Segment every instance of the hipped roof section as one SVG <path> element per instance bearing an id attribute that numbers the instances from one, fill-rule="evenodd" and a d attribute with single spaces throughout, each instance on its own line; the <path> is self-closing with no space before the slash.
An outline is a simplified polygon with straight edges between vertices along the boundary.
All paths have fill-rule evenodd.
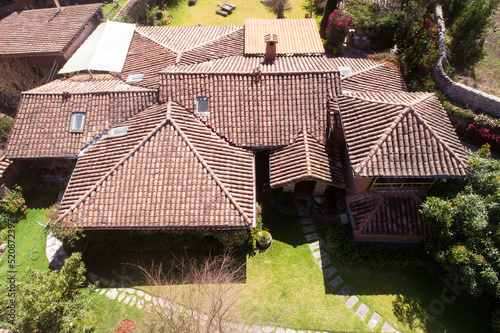
<path id="1" fill-rule="evenodd" d="M 171 103 L 151 107 L 120 125 L 129 127 L 127 133 L 119 136 L 105 136 L 80 157 L 61 203 L 59 222 L 88 229 L 163 229 L 210 228 L 217 229 L 248 228 L 253 226 L 254 212 L 254 174 L 253 155 L 241 149 L 233 147 L 212 132 L 180 106 Z"/>
<path id="2" fill-rule="evenodd" d="M 338 99 L 347 147 L 354 175 L 364 177 L 463 177 L 467 175 L 469 168 L 465 151 L 457 137 L 445 111 L 435 95 L 428 93 L 358 93 L 354 95 L 340 95 Z"/>

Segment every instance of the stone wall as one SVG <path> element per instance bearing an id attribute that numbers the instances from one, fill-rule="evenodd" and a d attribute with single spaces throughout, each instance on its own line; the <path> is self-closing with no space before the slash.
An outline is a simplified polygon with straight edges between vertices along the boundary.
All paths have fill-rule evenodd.
<path id="1" fill-rule="evenodd" d="M 494 116 L 500 117 L 500 98 L 485 93 L 462 84 L 452 81 L 446 74 L 443 68 L 443 64 L 447 57 L 445 34 L 445 26 L 442 9 L 441 5 L 437 4 L 435 7 L 435 17 L 439 30 L 438 34 L 439 44 L 439 58 L 438 60 L 432 69 L 432 73 L 440 89 L 445 93 L 447 97 L 462 103 L 473 109 L 480 110 L 488 113 Z"/>

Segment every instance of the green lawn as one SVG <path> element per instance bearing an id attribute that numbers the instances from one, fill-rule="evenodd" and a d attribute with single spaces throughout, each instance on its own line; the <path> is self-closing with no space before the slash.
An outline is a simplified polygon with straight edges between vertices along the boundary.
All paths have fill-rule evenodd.
<path id="1" fill-rule="evenodd" d="M 15 230 L 15 243 L 17 251 L 15 255 L 16 265 L 17 279 L 20 280 L 22 274 L 30 267 L 40 271 L 48 268 L 49 264 L 46 255 L 46 231 L 44 231 L 44 227 L 36 223 L 38 222 L 44 225 L 48 222 L 46 217 L 47 209 L 29 209 L 25 219 L 19 222 Z M 9 269 L 7 259 L 9 254 L 5 253 L 0 262 L 0 277 L 5 277 Z"/>
<path id="2" fill-rule="evenodd" d="M 268 8 L 258 0 L 233 0 L 229 1 L 221 0 L 199 0 L 195 6 L 188 6 L 188 0 L 183 0 L 172 6 L 167 6 L 166 10 L 173 16 L 173 22 L 169 25 L 178 26 L 187 26 L 200 24 L 204 26 L 223 25 L 243 25 L 245 18 L 277 18 L 274 14 L 268 10 Z M 306 13 L 304 8 L 305 0 L 289 0 L 293 10 L 284 13 L 286 18 L 304 18 Z M 220 8 L 218 6 L 227 2 L 237 6 L 233 13 L 224 18 L 214 12 Z"/>

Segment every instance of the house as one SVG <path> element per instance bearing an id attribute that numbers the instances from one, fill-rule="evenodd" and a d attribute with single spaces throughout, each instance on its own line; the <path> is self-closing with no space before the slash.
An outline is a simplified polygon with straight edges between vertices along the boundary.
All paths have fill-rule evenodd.
<path id="1" fill-rule="evenodd" d="M 99 24 L 102 17 L 101 3 L 51 8 L 16 11 L 0 21 L 0 57 L 17 60 L 31 69 L 34 75 L 42 76 L 55 75 L 59 69 L 73 54 Z"/>
<path id="2" fill-rule="evenodd" d="M 50 161 L 51 165 L 66 164 L 70 177 L 61 204 L 58 222 L 90 230 L 199 229 L 229 230 L 255 227 L 256 184 L 264 182 L 299 196 L 322 196 L 328 187 L 346 197 L 349 216 L 357 240 L 419 241 L 428 232 L 419 219 L 418 205 L 435 179 L 464 177 L 469 171 L 465 153 L 441 105 L 433 94 L 408 92 L 398 71 L 387 65 L 364 59 L 325 57 L 314 19 L 274 20 L 247 19 L 244 26 L 202 27 L 131 27 L 116 23 L 97 32 L 104 40 L 110 29 L 123 29 L 129 37 L 121 39 L 114 50 L 102 54 L 99 63 L 71 60 L 61 71 L 64 77 L 24 93 L 5 155 L 19 166 L 35 160 Z M 74 59 L 85 59 L 84 55 L 99 52 L 98 43 L 87 42 L 74 54 Z M 98 75 L 90 73 L 103 64 Z"/>

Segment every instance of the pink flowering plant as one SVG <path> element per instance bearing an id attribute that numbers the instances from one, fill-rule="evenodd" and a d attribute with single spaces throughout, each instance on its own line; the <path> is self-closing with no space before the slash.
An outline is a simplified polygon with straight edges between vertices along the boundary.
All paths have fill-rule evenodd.
<path id="1" fill-rule="evenodd" d="M 12 218 L 16 219 L 21 218 L 25 216 L 27 211 L 27 207 L 25 203 L 25 200 L 22 195 L 22 190 L 20 186 L 16 185 L 12 188 L 11 192 L 6 195 L 5 198 L 0 201 L 1 212 L 6 214 Z"/>
<path id="2" fill-rule="evenodd" d="M 490 129 L 496 132 L 500 132 L 500 119 L 495 119 L 485 114 L 479 114 L 481 115 L 477 115 L 474 119 L 474 122 L 482 127 Z"/>
<path id="3" fill-rule="evenodd" d="M 335 54 L 339 49 L 342 45 L 348 33 L 350 27 L 354 26 L 355 21 L 353 16 L 347 12 L 335 9 L 330 15 L 328 19 L 327 27 L 326 32 L 326 38 L 330 47 L 332 47 Z"/>

